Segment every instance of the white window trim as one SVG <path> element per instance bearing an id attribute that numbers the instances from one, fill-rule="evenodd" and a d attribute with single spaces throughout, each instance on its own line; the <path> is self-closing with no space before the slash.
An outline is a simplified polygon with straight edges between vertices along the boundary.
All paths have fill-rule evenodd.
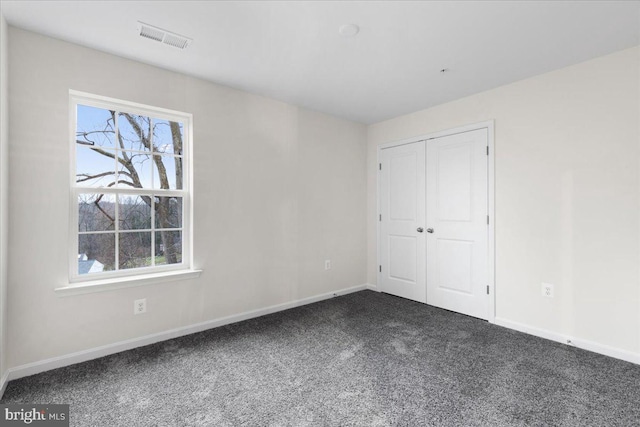
<path id="1" fill-rule="evenodd" d="M 133 275 L 126 277 L 87 281 L 80 283 L 76 283 L 54 289 L 58 296 L 68 296 L 107 291 L 118 289 L 161 283 L 172 281 L 178 281 L 196 278 L 200 276 L 203 270 L 197 270 L 190 269 L 186 270 L 177 270 L 160 273 Z"/>
<path id="2" fill-rule="evenodd" d="M 187 279 L 199 276 L 200 270 L 193 269 L 193 162 L 192 147 L 193 143 L 192 126 L 192 114 L 145 105 L 73 90 L 69 90 L 69 101 L 70 177 L 70 187 L 69 204 L 70 208 L 68 282 L 61 287 L 55 289 L 57 293 L 67 295 L 121 288 L 171 280 Z M 129 113 L 149 116 L 155 118 L 183 123 L 185 141 L 183 141 L 183 190 L 159 190 L 163 194 L 183 197 L 182 252 L 182 262 L 178 264 L 147 267 L 82 275 L 78 275 L 78 194 L 89 192 L 110 194 L 119 193 L 139 194 L 140 190 L 125 188 L 93 188 L 78 186 L 76 182 L 76 113 L 78 104 Z M 85 288 L 81 292 L 79 288 Z"/>

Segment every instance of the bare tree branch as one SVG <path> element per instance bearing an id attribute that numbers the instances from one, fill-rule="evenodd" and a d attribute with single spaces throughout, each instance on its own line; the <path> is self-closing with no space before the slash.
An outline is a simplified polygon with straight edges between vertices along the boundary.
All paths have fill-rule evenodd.
<path id="1" fill-rule="evenodd" d="M 78 183 L 87 181 L 93 179 L 115 174 L 117 172 L 106 172 L 94 175 L 84 174 L 78 174 L 75 176 L 80 177 L 84 177 L 81 179 L 76 179 Z"/>
<path id="2" fill-rule="evenodd" d="M 118 180 L 114 182 L 113 182 L 108 185 L 108 187 L 111 187 L 117 184 L 125 184 L 129 186 L 134 188 L 138 188 L 134 183 L 124 180 Z"/>
<path id="3" fill-rule="evenodd" d="M 76 143 L 80 145 L 90 146 L 94 146 L 96 144 L 92 141 L 84 141 L 76 139 Z"/>
<path id="4" fill-rule="evenodd" d="M 97 134 L 101 134 L 105 135 L 109 133 L 110 134 L 114 134 L 115 132 L 114 128 L 112 124 L 115 120 L 113 111 L 111 111 L 112 117 L 106 121 L 105 126 L 103 130 L 99 130 L 87 131 L 76 132 L 76 137 L 83 137 L 87 141 L 87 145 L 96 145 L 96 142 L 88 137 L 90 135 Z"/>
<path id="5" fill-rule="evenodd" d="M 111 133 L 115 133 L 115 131 L 111 130 L 99 130 L 101 131 L 95 130 L 97 131 L 89 131 L 77 132 L 76 135 L 79 136 L 87 137 L 87 135 L 96 134 L 96 133 L 100 134 Z"/>
<path id="6" fill-rule="evenodd" d="M 93 151 L 105 156 L 115 159 L 115 154 L 98 147 L 96 147 L 90 144 L 80 140 L 76 140 L 76 143 L 80 145 L 90 146 Z M 118 157 L 118 161 L 126 167 L 126 163 L 123 159 L 119 158 Z"/>
<path id="7" fill-rule="evenodd" d="M 180 128 L 179 123 L 175 122 L 170 122 L 170 126 L 172 137 L 174 152 L 176 154 L 182 154 L 182 136 Z M 182 157 L 174 157 L 176 176 L 176 188 L 181 189 L 183 188 Z"/>
<path id="8" fill-rule="evenodd" d="M 95 206 L 113 223 L 115 222 L 115 218 L 111 217 L 99 204 L 102 199 L 104 195 L 105 194 L 101 194 L 94 202 Z"/>
<path id="9" fill-rule="evenodd" d="M 130 124 L 134 130 L 134 131 L 144 146 L 147 150 L 151 151 L 151 147 L 149 141 L 149 135 L 152 129 L 149 129 L 149 134 L 148 132 L 146 137 L 144 133 L 138 122 L 135 120 L 134 115 L 130 114 L 121 114 L 121 116 L 124 115 L 124 116 Z M 149 125 L 150 127 L 150 120 Z"/>

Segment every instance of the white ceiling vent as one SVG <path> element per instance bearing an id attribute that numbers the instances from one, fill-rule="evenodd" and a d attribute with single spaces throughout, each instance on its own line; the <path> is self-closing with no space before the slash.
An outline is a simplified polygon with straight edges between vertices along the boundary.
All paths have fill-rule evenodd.
<path id="1" fill-rule="evenodd" d="M 184 49 L 193 41 L 190 38 L 147 24 L 138 21 L 139 36 L 146 38 L 166 44 L 177 48 Z"/>

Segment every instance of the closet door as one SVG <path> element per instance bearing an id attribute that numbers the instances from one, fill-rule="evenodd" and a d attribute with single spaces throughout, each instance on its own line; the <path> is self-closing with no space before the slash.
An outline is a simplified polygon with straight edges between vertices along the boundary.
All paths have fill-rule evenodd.
<path id="1" fill-rule="evenodd" d="M 423 141 L 382 149 L 380 155 L 379 175 L 380 251 L 380 260 L 378 282 L 381 291 L 398 296 L 425 303 L 426 299 L 426 254 L 424 226 L 425 212 L 425 141 Z"/>
<path id="2" fill-rule="evenodd" d="M 488 274 L 488 169 L 487 154 L 488 132 L 486 128 L 433 139 L 426 142 L 427 173 L 426 216 L 427 303 L 453 311 L 484 319 L 488 318 L 489 299 L 487 286 Z"/>

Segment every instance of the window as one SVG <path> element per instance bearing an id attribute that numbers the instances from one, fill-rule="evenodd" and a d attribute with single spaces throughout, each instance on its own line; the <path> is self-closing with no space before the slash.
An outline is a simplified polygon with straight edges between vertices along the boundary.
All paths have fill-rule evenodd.
<path id="1" fill-rule="evenodd" d="M 72 211 L 71 238 L 70 281 L 75 282 L 191 268 L 190 225 L 191 200 L 190 159 L 192 115 L 71 91 L 72 165 L 71 202 Z"/>

